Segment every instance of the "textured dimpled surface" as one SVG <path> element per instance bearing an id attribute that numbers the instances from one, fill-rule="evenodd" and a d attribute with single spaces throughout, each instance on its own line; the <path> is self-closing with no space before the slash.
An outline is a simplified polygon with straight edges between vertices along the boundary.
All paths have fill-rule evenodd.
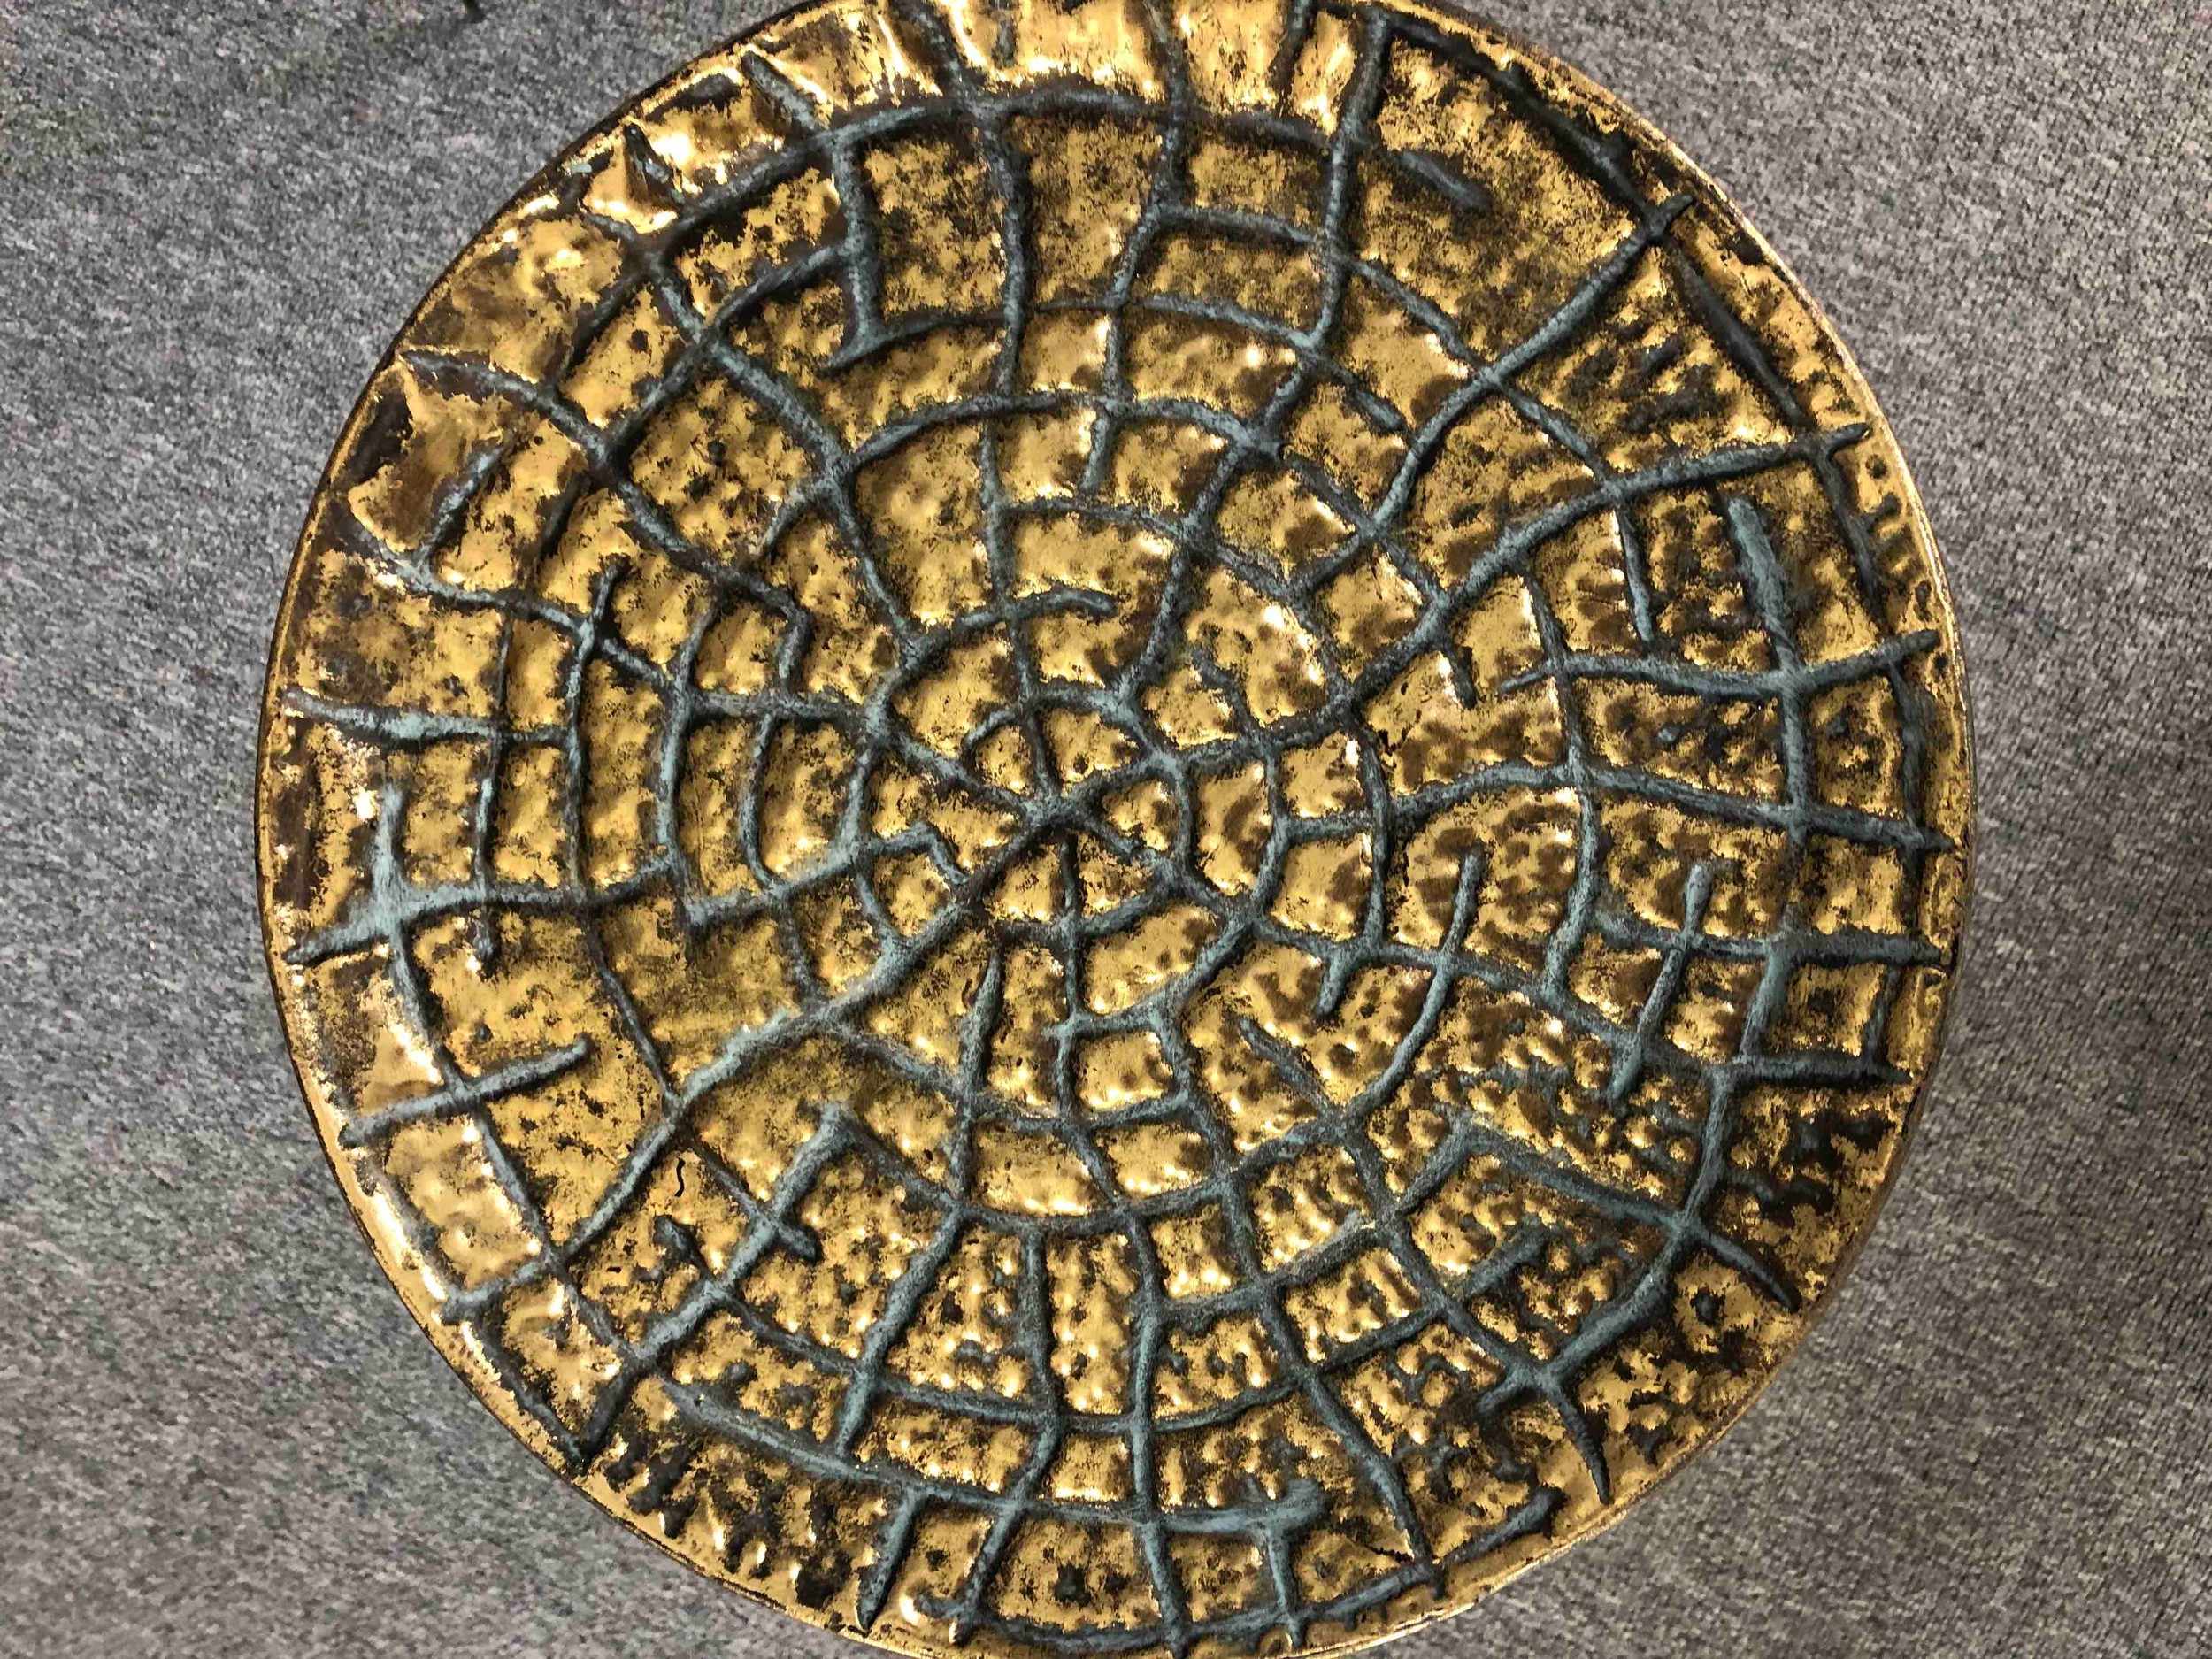
<path id="1" fill-rule="evenodd" d="M 811 6 L 695 64 L 574 148 L 480 235 L 410 322 L 340 444 L 298 555 L 270 673 L 260 794 L 264 918 L 293 1051 L 342 1186 L 409 1307 L 502 1419 L 597 1501 L 705 1571 L 800 1616 L 918 1654 L 1273 1650 L 1366 1640 L 1458 1605 L 1594 1527 L 1728 1424 L 1790 1350 L 1872 1218 L 1935 1057 L 1966 884 L 1970 790 L 1955 641 L 1932 544 L 1886 426 L 1826 324 L 1712 187 L 1600 91 L 1557 65 L 1440 13 L 1328 4 L 891 4 Z"/>

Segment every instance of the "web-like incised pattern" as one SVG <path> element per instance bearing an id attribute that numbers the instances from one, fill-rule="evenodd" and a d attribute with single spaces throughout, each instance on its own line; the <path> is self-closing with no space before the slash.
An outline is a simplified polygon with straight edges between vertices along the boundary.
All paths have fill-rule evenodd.
<path id="1" fill-rule="evenodd" d="M 705 1569 L 816 1620 L 918 1652 L 1325 1646 L 1454 1606 L 1581 1532 L 1724 1425 L 1786 1354 L 1872 1214 L 1933 1055 L 1960 902 L 1969 787 L 1950 626 L 1924 530 L 1885 426 L 1824 326 L 1710 188 L 1584 81 L 1432 13 L 1336 5 L 890 4 L 817 7 L 698 64 L 576 150 L 484 233 L 411 323 L 341 447 L 303 547 L 273 665 L 262 795 L 265 911 L 291 1037 L 342 1178 L 409 1303 L 495 1409 L 584 1487 Z"/>

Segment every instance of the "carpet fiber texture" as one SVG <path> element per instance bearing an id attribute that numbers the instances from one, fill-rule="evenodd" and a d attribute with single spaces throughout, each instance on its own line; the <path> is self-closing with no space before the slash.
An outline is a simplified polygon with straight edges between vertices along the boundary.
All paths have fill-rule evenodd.
<path id="1" fill-rule="evenodd" d="M 250 838 L 255 725 L 265 647 L 297 522 L 353 396 L 417 296 L 515 185 L 625 96 L 758 15 L 757 5 L 442 0 L 125 5 L 0 0 L 0 1432 L 9 1446 L 10 1520 L 0 1545 L 0 1651 L 26 1654 L 825 1655 L 852 1650 L 710 1586 L 614 1525 L 519 1450 L 418 1335 L 353 1231 L 290 1077 L 258 952 Z M 1839 319 L 1912 457 L 1955 582 L 1973 681 L 1984 796 L 1978 898 L 1948 1057 L 1898 1191 L 1831 1315 L 1740 1427 L 1617 1527 L 1394 1654 L 2168 1655 L 2212 1645 L 2212 17 L 2200 4 L 1729 0 L 1528 0 L 1493 16 L 1576 61 L 1653 119 L 1722 181 Z"/>

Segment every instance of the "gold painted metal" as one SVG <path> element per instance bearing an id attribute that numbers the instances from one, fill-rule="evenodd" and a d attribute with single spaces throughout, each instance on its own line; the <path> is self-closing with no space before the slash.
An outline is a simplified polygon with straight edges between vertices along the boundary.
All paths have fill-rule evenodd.
<path id="1" fill-rule="evenodd" d="M 910 1654 L 1327 1649 L 1456 1609 L 1599 1525 L 1731 1422 L 1795 1344 L 1872 1220 L 1934 1062 L 1967 888 L 1971 783 L 1955 633 L 1926 525 L 1888 428 L 1828 323 L 1716 188 L 1612 98 L 1564 66 L 1445 12 L 1303 4 L 830 0 L 699 60 L 568 152 L 473 242 L 410 321 L 339 444 L 298 551 L 269 673 L 258 795 L 262 899 L 272 969 L 300 1076 L 345 1194 L 411 1312 L 503 1422 L 613 1514 L 756 1599 Z"/>

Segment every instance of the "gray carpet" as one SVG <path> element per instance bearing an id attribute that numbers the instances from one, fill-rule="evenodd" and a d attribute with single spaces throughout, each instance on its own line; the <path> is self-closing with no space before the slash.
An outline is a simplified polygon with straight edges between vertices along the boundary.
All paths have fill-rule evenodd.
<path id="1" fill-rule="evenodd" d="M 531 170 L 620 99 L 752 16 L 748 5 L 487 0 L 472 23 L 456 0 L 119 4 L 0 0 L 0 1329 L 9 1518 L 0 1532 L 0 1652 L 34 1654 L 658 1655 L 841 1651 L 695 1578 L 569 1494 L 493 1423 L 414 1330 L 352 1231 L 289 1078 L 257 955 L 249 833 L 256 696 L 283 565 L 324 455 L 382 345 L 453 250 Z M 2166 1655 L 2212 1644 L 2212 19 L 2194 3 L 2062 4 L 1531 0 L 1505 16 L 1636 103 L 1726 183 L 1839 319 L 1914 458 L 1956 584 L 1973 674 L 1985 794 L 1978 907 L 1949 1062 L 1900 1190 L 1832 1315 L 1736 1432 L 1614 1530 L 1399 1654 Z"/>

